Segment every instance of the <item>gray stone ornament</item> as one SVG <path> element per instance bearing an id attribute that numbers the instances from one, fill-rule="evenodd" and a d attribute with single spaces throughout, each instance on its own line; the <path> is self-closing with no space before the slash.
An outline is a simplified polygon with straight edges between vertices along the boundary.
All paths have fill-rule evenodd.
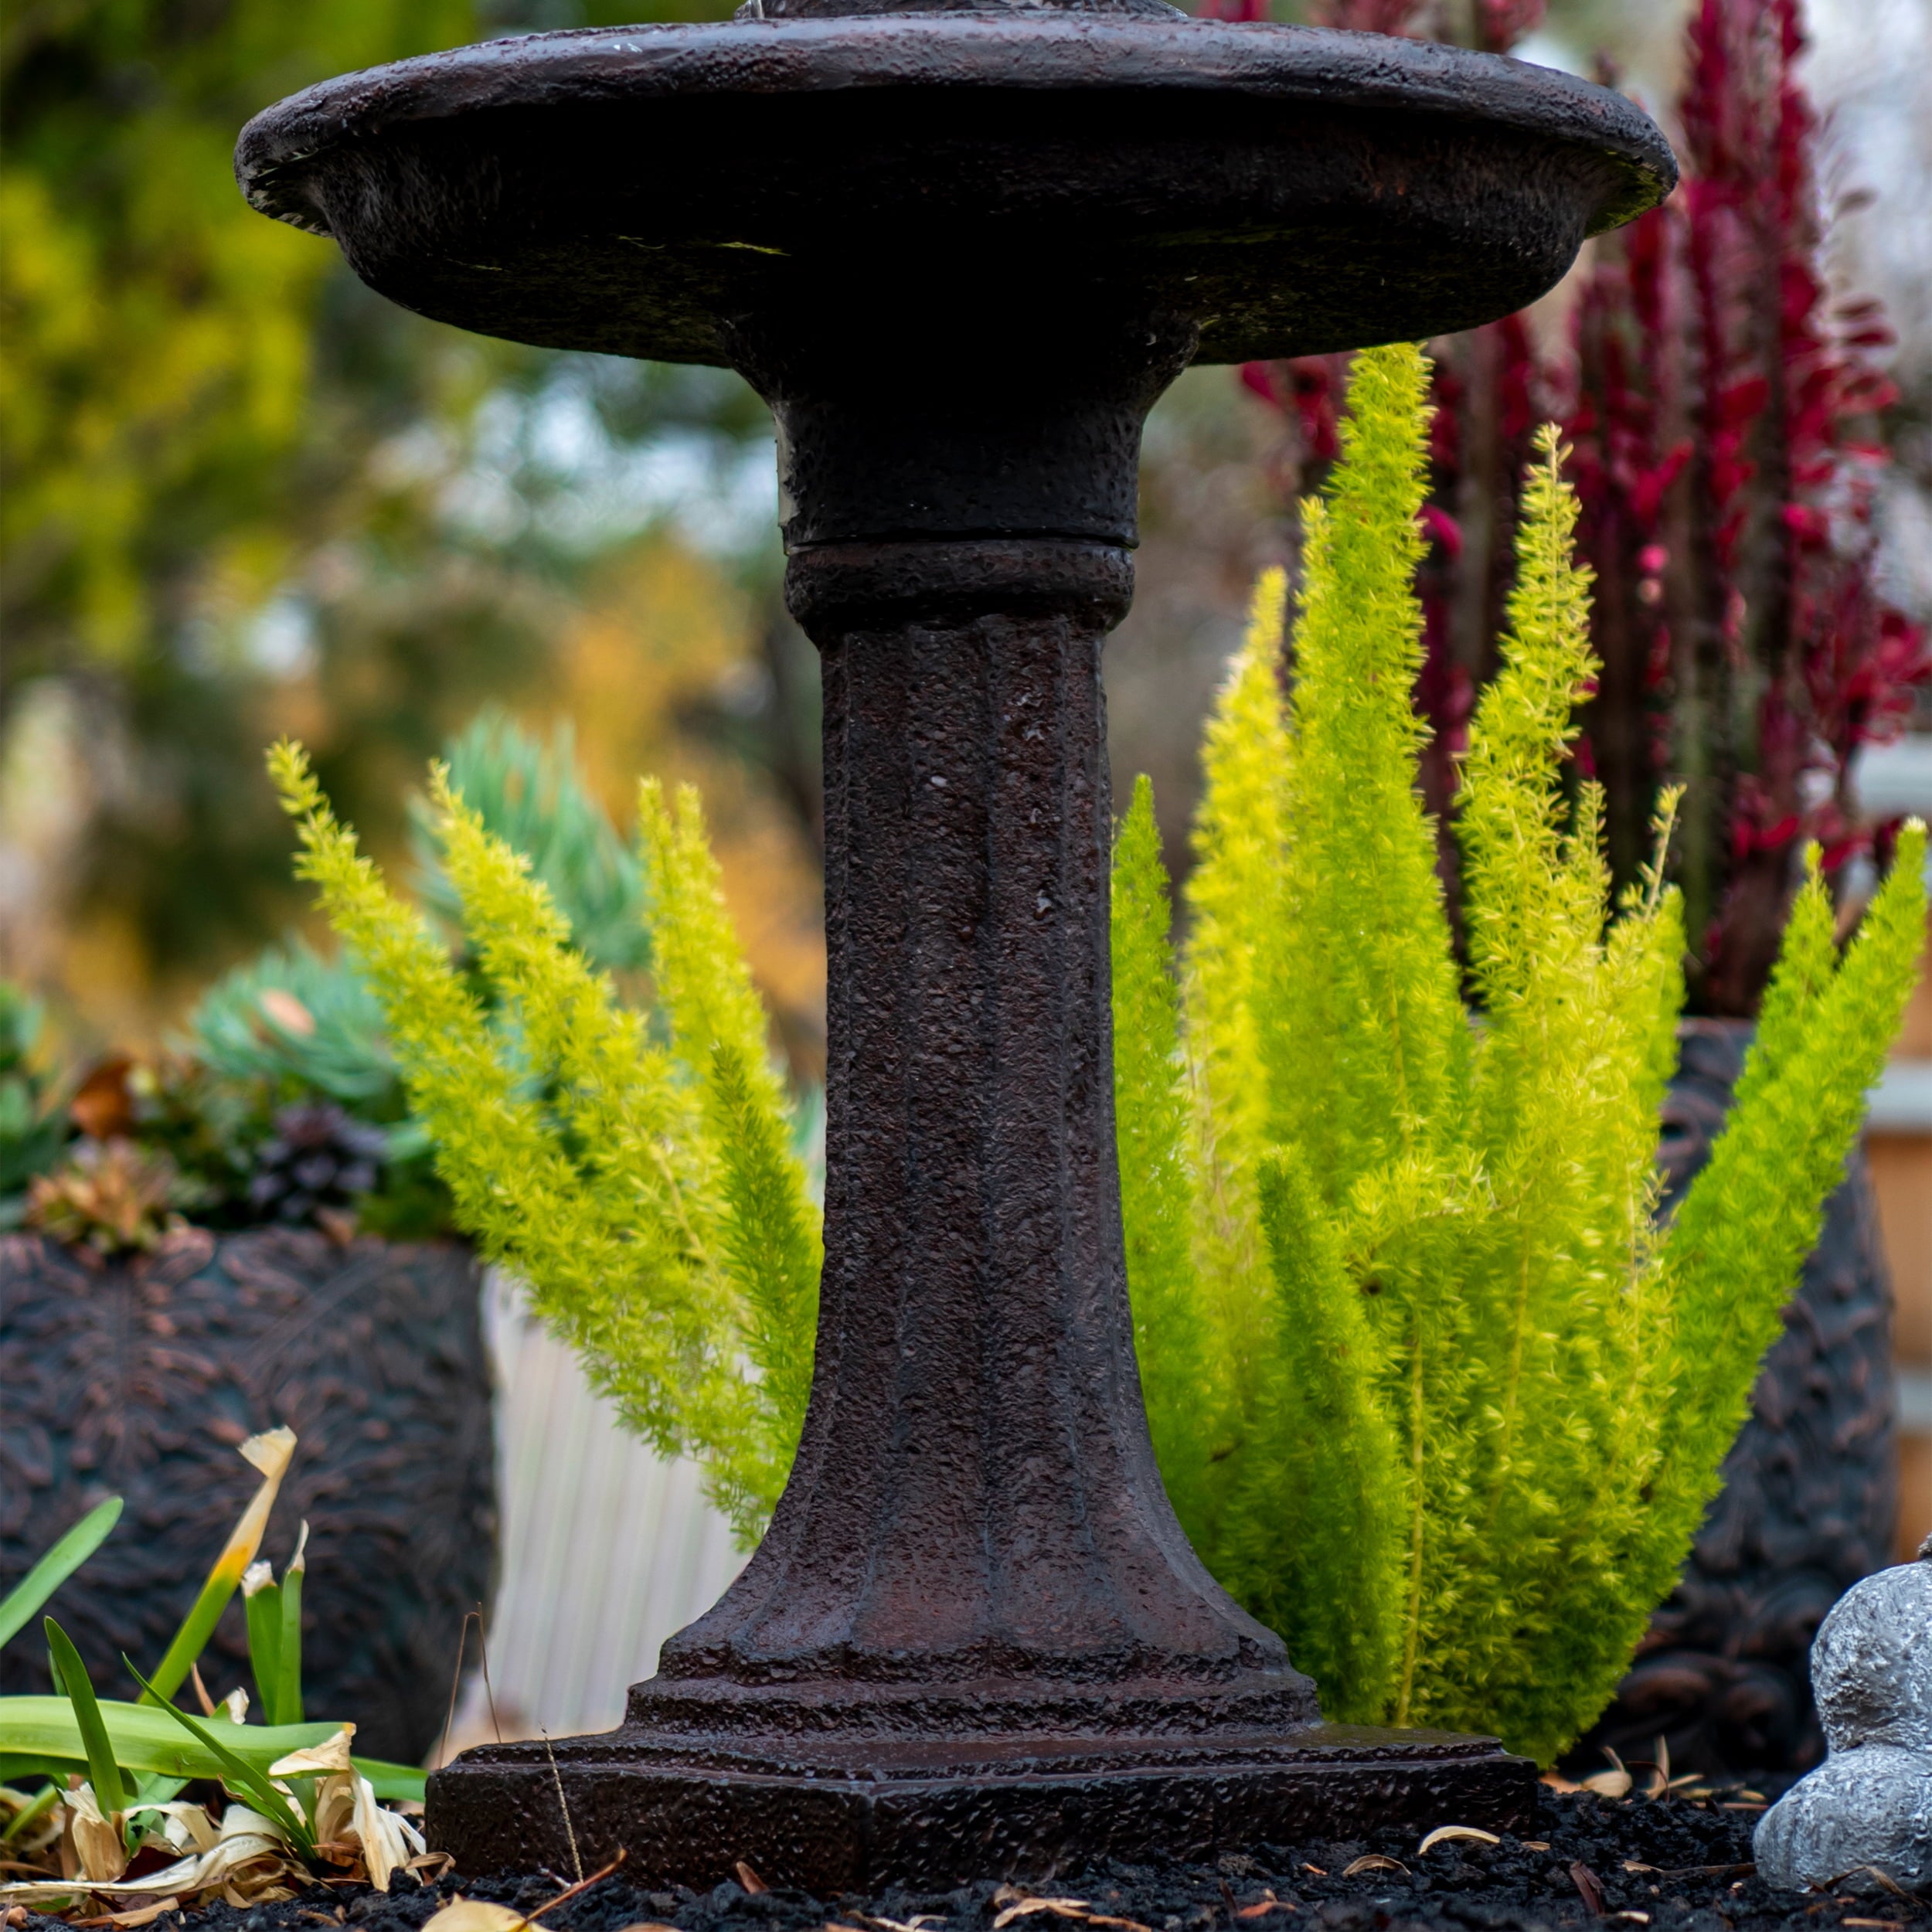
<path id="1" fill-rule="evenodd" d="M 1761 1820 L 1753 1837 L 1759 1874 L 1775 1884 L 1821 1886 L 1844 1878 L 1873 1883 L 1875 1873 L 1910 1891 L 1932 1896 L 1932 1537 L 1927 1538 L 1915 1562 L 1879 1572 L 1848 1590 L 1821 1624 L 1811 1652 L 1813 1689 L 1830 1751 L 1825 1763 L 1795 1785 Z"/>

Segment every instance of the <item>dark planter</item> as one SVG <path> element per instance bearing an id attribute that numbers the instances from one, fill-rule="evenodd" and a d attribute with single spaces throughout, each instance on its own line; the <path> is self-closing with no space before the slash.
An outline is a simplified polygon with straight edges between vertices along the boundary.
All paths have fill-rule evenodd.
<path id="1" fill-rule="evenodd" d="M 477 1263 L 464 1247 L 358 1239 L 344 1247 L 318 1233 L 276 1230 L 218 1236 L 193 1228 L 169 1237 L 154 1254 L 104 1265 L 36 1234 L 0 1236 L 0 1594 L 63 1530 L 105 1495 L 122 1493 L 128 1509 L 114 1533 L 51 1604 L 104 1693 L 133 1695 L 121 1653 L 149 1668 L 158 1659 L 259 1480 L 234 1450 L 250 1434 L 285 1423 L 301 1439 L 261 1551 L 281 1573 L 302 1519 L 310 1522 L 303 1625 L 308 1716 L 353 1719 L 359 1750 L 400 1761 L 420 1761 L 442 1726 L 464 1614 L 487 1598 L 493 1580 L 496 1522 L 488 1366 L 480 1328 Z M 225 1614 L 202 1671 L 213 1694 L 250 1682 L 240 1600 Z M 43 1647 L 22 1636 L 0 1655 L 0 1692 L 43 1692 L 50 1688 Z"/>
<path id="2" fill-rule="evenodd" d="M 1866 1158 L 1860 1147 L 1853 1154 L 1755 1389 L 1751 1415 L 1724 1465 L 1724 1488 L 1709 1510 L 1676 1590 L 1658 1612 L 1617 1699 L 1567 1760 L 1573 1770 L 1601 1770 L 1605 1744 L 1626 1758 L 1651 1759 L 1658 1738 L 1667 1740 L 1672 1769 L 1719 1775 L 1804 1770 L 1822 1759 L 1825 1744 L 1811 1699 L 1807 1657 L 1822 1617 L 1850 1585 L 1891 1562 L 1897 1508 L 1889 1288 Z M 1704 1164 L 1723 1122 L 1753 1030 L 1747 1022 L 1698 1020 L 1682 1027 L 1679 1066 L 1666 1107 L 1662 1151 L 1670 1206 Z"/>

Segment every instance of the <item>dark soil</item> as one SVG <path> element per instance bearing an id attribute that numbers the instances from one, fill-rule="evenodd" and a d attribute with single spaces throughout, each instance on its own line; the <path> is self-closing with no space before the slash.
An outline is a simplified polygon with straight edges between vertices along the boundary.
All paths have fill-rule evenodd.
<path id="1" fill-rule="evenodd" d="M 1287 1932 L 1297 1927 L 1349 1932 L 1391 1932 L 1470 1927 L 1494 1932 L 1541 1932 L 1541 1928 L 1648 1926 L 1674 1932 L 1767 1932 L 1774 1927 L 1932 1927 L 1932 1900 L 1903 1898 L 1870 1879 L 1821 1896 L 1776 1889 L 1753 1876 L 1750 1835 L 1762 1805 L 1715 1799 L 1611 1800 L 1544 1791 L 1538 1837 L 1444 1842 L 1419 1856 L 1419 1834 L 1379 1830 L 1355 1841 L 1257 1847 L 1208 1866 L 1107 1863 L 1004 1892 L 990 1879 L 938 1893 L 889 1889 L 873 1896 L 821 1899 L 779 1889 L 755 1895 L 730 1882 L 704 1895 L 643 1890 L 616 1873 L 543 1917 L 551 1932 L 619 1932 L 641 1921 L 665 1922 L 689 1932 L 901 1932 L 923 1914 L 920 1932 L 986 1932 L 1019 1893 L 1080 1903 L 1087 1910 L 1015 1916 L 1008 1932 L 1071 1932 L 1075 1923 L 1104 1914 L 1152 1932 Z M 456 1892 L 533 1913 L 565 1886 L 568 1878 L 542 1873 L 466 1880 L 454 1875 L 427 1889 L 402 1879 L 386 1897 L 361 1886 L 316 1889 L 287 1902 L 243 1910 L 220 1906 L 155 1921 L 155 1932 L 308 1932 L 334 1921 L 355 1932 L 413 1932 Z M 33 1917 L 30 1932 L 66 1932 L 54 1921 Z"/>

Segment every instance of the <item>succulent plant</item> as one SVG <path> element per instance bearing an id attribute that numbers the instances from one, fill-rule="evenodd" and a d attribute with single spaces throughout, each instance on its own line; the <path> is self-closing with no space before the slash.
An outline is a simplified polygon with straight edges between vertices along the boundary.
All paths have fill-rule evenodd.
<path id="1" fill-rule="evenodd" d="M 28 1224 L 58 1239 L 92 1248 L 102 1255 L 154 1249 L 165 1235 L 183 1225 L 178 1208 L 190 1202 L 178 1168 L 167 1156 L 118 1136 L 102 1141 L 83 1138 L 57 1169 L 33 1178 L 25 1216 Z"/>
<path id="2" fill-rule="evenodd" d="M 380 1008 L 352 964 L 339 956 L 325 957 L 298 938 L 267 950 L 210 987 L 189 1021 L 193 1053 L 208 1069 L 233 1082 L 264 1081 L 286 1099 L 291 1090 L 312 1090 L 364 1113 L 400 1111 L 400 1083 L 386 1039 Z"/>
<path id="3" fill-rule="evenodd" d="M 40 1005 L 12 985 L 0 981 L 0 1228 L 16 1225 L 25 1211 L 28 1182 L 53 1165 L 69 1136 L 69 1128 L 50 1090 L 50 1084 L 32 1058 L 41 1025 Z"/>
<path id="4" fill-rule="evenodd" d="M 388 1138 L 381 1129 L 355 1120 L 334 1102 L 313 1101 L 285 1107 L 275 1115 L 274 1135 L 259 1147 L 247 1195 L 250 1207 L 260 1219 L 291 1225 L 308 1225 L 331 1211 L 340 1213 L 376 1187 L 388 1155 Z"/>

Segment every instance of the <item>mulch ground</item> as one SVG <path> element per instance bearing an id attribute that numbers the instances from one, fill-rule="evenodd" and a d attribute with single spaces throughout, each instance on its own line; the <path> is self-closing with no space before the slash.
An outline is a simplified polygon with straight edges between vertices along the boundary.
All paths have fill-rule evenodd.
<path id="1" fill-rule="evenodd" d="M 1415 1834 L 1379 1831 L 1355 1840 L 1257 1847 L 1208 1866 L 1107 1863 L 1031 1885 L 1003 1887 L 991 1879 L 939 1893 L 889 1889 L 872 1896 L 820 1899 L 781 1889 L 753 1893 L 730 1882 L 704 1895 L 642 1890 L 616 1873 L 542 1917 L 552 1932 L 619 1932 L 643 1920 L 692 1932 L 1067 1932 L 1082 1922 L 1120 1931 L 1123 1920 L 1147 1932 L 1282 1932 L 1318 1927 L 1342 1932 L 1421 1932 L 1468 1927 L 1500 1932 L 1647 1925 L 1673 1932 L 1768 1932 L 1770 1927 L 1932 1927 L 1932 1900 L 1905 1898 L 1870 1880 L 1821 1896 L 1774 1889 L 1753 1874 L 1750 1833 L 1763 1807 L 1716 1798 L 1607 1799 L 1543 1791 L 1536 1836 L 1444 1842 L 1419 1855 Z M 541 1873 L 466 1880 L 454 1874 L 427 1888 L 400 1879 L 393 1893 L 319 1887 L 289 1901 L 242 1910 L 222 1906 L 157 1920 L 154 1932 L 310 1932 L 332 1923 L 368 1932 L 414 1932 L 456 1893 L 534 1913 L 566 1881 Z M 57 1920 L 30 1917 L 29 1932 L 67 1932 Z"/>

